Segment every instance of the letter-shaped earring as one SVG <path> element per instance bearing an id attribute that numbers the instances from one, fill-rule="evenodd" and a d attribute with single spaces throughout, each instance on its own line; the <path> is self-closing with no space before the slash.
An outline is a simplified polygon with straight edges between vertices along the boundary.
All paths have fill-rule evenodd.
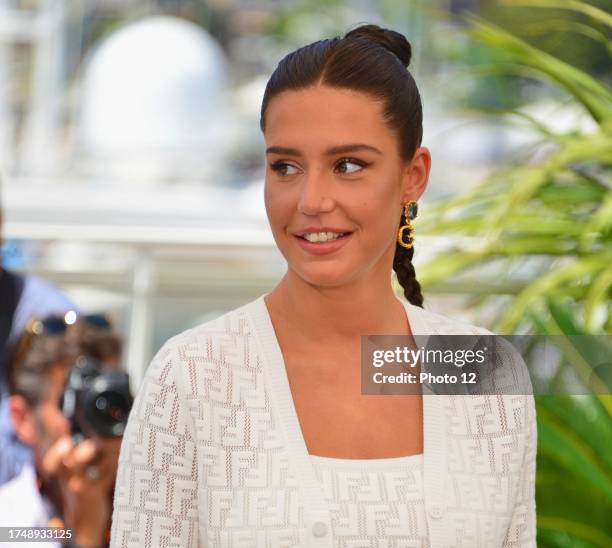
<path id="1" fill-rule="evenodd" d="M 411 222 L 416 216 L 418 211 L 418 205 L 416 201 L 412 200 L 404 204 L 404 216 L 406 220 L 406 224 L 402 225 L 399 229 L 397 235 L 397 242 L 402 246 L 408 249 L 412 248 L 414 244 L 414 237 L 413 239 L 414 228 Z M 408 236 L 407 241 L 404 241 L 403 234 L 406 229 L 408 232 Z"/>

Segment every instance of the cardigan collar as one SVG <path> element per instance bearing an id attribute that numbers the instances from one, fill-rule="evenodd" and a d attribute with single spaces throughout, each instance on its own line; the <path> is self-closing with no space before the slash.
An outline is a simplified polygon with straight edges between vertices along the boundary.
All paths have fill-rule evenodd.
<path id="1" fill-rule="evenodd" d="M 325 503 L 323 490 L 316 477 L 315 470 L 306 446 L 293 400 L 283 357 L 263 294 L 246 306 L 260 345 L 266 381 L 273 393 L 272 406 L 275 418 L 280 427 L 290 458 L 298 473 L 299 487 L 306 507 L 306 519 L 308 523 L 324 522 L 331 531 L 331 519 Z M 438 396 L 424 392 L 423 396 L 424 484 L 424 494 L 431 544 L 432 548 L 439 546 L 443 533 L 440 517 L 444 514 L 444 491 L 447 481 L 446 477 L 445 425 L 442 399 Z M 404 300 L 398 299 L 404 306 L 411 331 L 415 335 L 425 336 L 442 333 L 439 315 L 435 315 L 435 322 L 431 313 Z M 310 546 L 331 546 L 329 536 L 311 540 Z"/>

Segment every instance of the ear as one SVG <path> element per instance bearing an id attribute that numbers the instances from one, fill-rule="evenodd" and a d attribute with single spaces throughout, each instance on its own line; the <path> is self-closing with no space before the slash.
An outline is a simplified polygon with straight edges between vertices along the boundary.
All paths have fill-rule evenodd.
<path id="1" fill-rule="evenodd" d="M 15 432 L 18 438 L 24 443 L 31 446 L 35 444 L 37 440 L 35 422 L 33 412 L 30 406 L 23 396 L 17 395 L 10 395 L 8 404 L 9 412 Z"/>
<path id="2" fill-rule="evenodd" d="M 415 152 L 411 161 L 405 168 L 404 175 L 402 182 L 402 204 L 412 200 L 417 201 L 425 191 L 429 176 L 431 165 L 431 155 L 429 150 L 425 147 L 419 147 Z"/>

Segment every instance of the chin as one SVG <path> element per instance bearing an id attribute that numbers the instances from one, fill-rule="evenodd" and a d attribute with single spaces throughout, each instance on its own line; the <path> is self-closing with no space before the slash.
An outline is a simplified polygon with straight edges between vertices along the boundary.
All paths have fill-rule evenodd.
<path id="1" fill-rule="evenodd" d="M 296 276 L 300 277 L 305 282 L 312 286 L 326 287 L 330 288 L 343 286 L 350 281 L 350 276 L 345 272 L 340 272 L 337 266 L 326 265 L 321 268 L 314 266 L 311 268 L 292 268 Z"/>

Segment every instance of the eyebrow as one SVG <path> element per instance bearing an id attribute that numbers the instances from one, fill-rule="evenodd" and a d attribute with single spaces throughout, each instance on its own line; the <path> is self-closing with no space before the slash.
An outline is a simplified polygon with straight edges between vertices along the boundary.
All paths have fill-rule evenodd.
<path id="1" fill-rule="evenodd" d="M 362 151 L 371 151 L 379 154 L 383 154 L 380 150 L 370 145 L 364 144 L 348 144 L 346 145 L 337 146 L 326 150 L 324 154 L 330 156 L 338 154 Z M 271 146 L 266 149 L 266 154 L 274 153 L 297 156 L 301 156 L 301 152 L 297 149 L 277 146 Z"/>

